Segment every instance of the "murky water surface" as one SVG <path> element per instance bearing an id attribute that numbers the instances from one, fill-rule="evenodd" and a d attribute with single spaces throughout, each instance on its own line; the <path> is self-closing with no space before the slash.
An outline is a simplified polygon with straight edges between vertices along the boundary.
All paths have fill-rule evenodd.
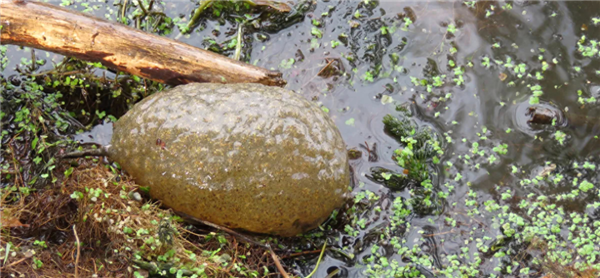
<path id="1" fill-rule="evenodd" d="M 374 192 L 371 201 L 362 202 L 363 209 L 348 226 L 332 235 L 340 252 L 328 251 L 314 277 L 323 277 L 338 268 L 343 277 L 387 276 L 384 271 L 410 265 L 430 278 L 455 265 L 454 276 L 468 271 L 457 267 L 476 264 L 479 272 L 471 277 L 482 277 L 492 274 L 509 277 L 542 275 L 532 256 L 516 258 L 516 254 L 497 256 L 498 249 L 507 252 L 509 244 L 498 244 L 506 230 L 503 220 L 513 213 L 529 221 L 536 221 L 536 215 L 519 205 L 524 200 L 537 200 L 530 195 L 551 197 L 549 203 L 563 205 L 566 214 L 583 211 L 591 224 L 597 211 L 589 207 L 598 197 L 590 194 L 569 199 L 556 197 L 577 188 L 574 178 L 586 179 L 597 186 L 596 172 L 573 169 L 573 162 L 597 161 L 599 149 L 600 113 L 596 103 L 581 102 L 580 98 L 600 98 L 600 66 L 598 55 L 586 58 L 578 49 L 578 43 L 584 34 L 588 40 L 582 44 L 589 46 L 591 40 L 600 38 L 600 26 L 591 19 L 600 15 L 600 2 L 556 2 L 514 1 L 480 3 L 473 7 L 461 2 L 417 1 L 331 1 L 317 1 L 302 21 L 275 33 L 259 32 L 247 36 L 243 59 L 259 66 L 281 70 L 290 88 L 327 109 L 342 133 L 348 148 L 362 151 L 362 157 L 351 161 L 358 183 L 353 191 L 357 195 Z M 411 213 L 402 226 L 389 229 L 390 220 L 395 214 L 392 204 L 396 198 L 411 198 L 411 189 L 394 191 L 368 178 L 373 168 L 380 167 L 399 173 L 404 172 L 392 156 L 402 145 L 384 132 L 383 117 L 387 114 L 401 116 L 395 106 L 404 104 L 411 108 L 417 125 L 433 127 L 443 141 L 444 154 L 440 163 L 431 167 L 435 191 L 448 196 L 436 198 L 435 210 L 425 214 Z M 204 31 L 197 28 L 188 36 L 181 36 L 177 30 L 169 36 L 199 47 L 205 47 L 205 37 L 222 41 L 238 28 L 230 21 L 203 20 Z M 540 104 L 561 110 L 569 120 L 566 126 L 537 125 L 528 123 L 527 111 L 536 85 L 541 86 Z M 163 10 L 170 16 L 187 15 L 196 6 L 186 1 L 169 1 Z M 31 54 L 9 46 L 10 63 L 3 74 L 8 77 L 21 58 Z M 58 55 L 35 51 L 48 59 L 40 71 L 52 69 L 52 62 L 62 58 Z M 316 261 L 296 263 L 297 274 L 307 274 Z M 430 85 L 435 77 L 444 82 L 429 89 L 418 80 L 426 79 Z M 99 4 L 98 15 L 118 9 L 107 4 Z M 107 138 L 108 130 L 94 128 L 91 136 Z M 506 207 L 508 211 L 486 209 L 491 201 Z M 558 130 L 567 135 L 562 146 L 555 137 Z M 336 66 L 342 74 L 323 74 L 324 70 Z M 563 228 L 554 235 L 567 239 L 569 231 Z M 506 154 L 493 150 L 506 143 Z M 89 133 L 77 138 L 89 142 Z M 493 246 L 485 253 L 480 245 Z M 268 37 L 265 41 L 258 41 L 259 34 Z M 535 179 L 543 173 L 549 180 Z M 565 178 L 554 182 L 560 172 Z M 216 27 L 221 31 L 216 37 L 213 31 Z M 399 246 L 413 251 L 400 252 Z M 401 242 L 394 245 L 394 236 Z"/>

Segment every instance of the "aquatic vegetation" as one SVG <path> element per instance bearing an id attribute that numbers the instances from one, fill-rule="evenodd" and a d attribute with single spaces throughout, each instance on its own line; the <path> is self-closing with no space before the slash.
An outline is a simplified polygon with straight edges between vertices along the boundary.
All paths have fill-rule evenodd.
<path id="1" fill-rule="evenodd" d="M 383 167 L 371 168 L 370 180 L 398 192 L 411 192 L 408 199 L 395 195 L 394 204 L 402 203 L 406 214 L 399 214 L 402 218 L 412 214 L 421 216 L 420 220 L 436 227 L 438 232 L 430 232 L 422 223 L 411 231 L 410 224 L 398 238 L 382 234 L 384 244 L 408 238 L 415 239 L 415 243 L 405 242 L 393 246 L 393 253 L 377 244 L 372 244 L 372 250 L 361 263 L 366 268 L 362 273 L 371 277 L 416 277 L 420 275 L 439 275 L 449 277 L 477 277 L 481 276 L 500 277 L 504 275 L 537 275 L 541 273 L 563 277 L 577 273 L 587 273 L 591 278 L 599 267 L 596 251 L 590 247 L 597 245 L 593 212 L 598 206 L 597 175 L 588 173 L 584 179 L 576 168 L 583 169 L 581 164 L 570 167 L 559 166 L 549 161 L 535 169 L 530 165 L 510 166 L 512 176 L 502 178 L 490 196 L 481 191 L 482 185 L 472 176 L 477 173 L 494 176 L 498 165 L 506 165 L 503 161 L 506 157 L 514 157 L 520 150 L 504 135 L 513 136 L 515 128 L 507 127 L 490 129 L 477 124 L 473 136 L 461 133 L 457 141 L 456 134 L 445 132 L 442 136 L 448 144 L 442 148 L 451 148 L 452 157 L 440 156 L 441 176 L 446 177 L 441 186 L 429 181 L 421 186 L 410 182 L 406 170 L 403 174 Z M 481 68 L 499 73 L 500 80 L 508 86 L 527 89 L 516 93 L 517 98 L 528 92 L 529 103 L 536 104 L 548 95 L 546 77 L 559 62 L 546 48 L 540 48 L 534 52 L 537 63 L 531 63 L 525 58 L 512 55 L 491 56 L 486 53 L 481 56 Z M 443 98 L 451 81 L 456 86 L 468 85 L 469 69 L 477 66 L 466 62 L 464 67 L 457 67 L 457 57 L 443 56 L 447 60 L 448 70 L 441 69 L 429 60 L 423 68 L 423 76 L 395 77 L 412 83 L 413 91 L 434 111 L 427 115 L 431 120 L 439 118 L 445 100 L 450 100 L 451 94 Z M 415 189 L 433 188 L 431 196 L 450 201 L 445 210 L 446 215 L 444 226 L 419 212 L 418 205 L 428 202 Z M 418 129 L 408 122 L 388 115 L 384 117 L 386 133 L 396 139 L 403 146 L 416 143 L 420 141 L 406 138 L 419 136 Z M 556 130 L 558 124 L 554 120 L 552 132 L 535 135 L 534 139 L 568 147 L 571 134 L 566 130 Z M 409 159 L 414 148 L 409 151 L 396 150 L 393 158 L 406 166 L 411 164 Z M 514 189 L 514 185 L 546 191 L 547 188 L 563 188 L 549 194 L 527 193 Z M 445 241 L 457 242 L 461 248 L 449 253 L 430 249 L 443 246 Z M 512 4 L 487 8 L 485 17 L 499 16 L 498 10 L 513 10 Z M 500 107 L 515 105 L 515 98 L 505 98 L 498 102 Z M 574 202 L 587 200 L 587 209 L 574 211 Z M 444 119 L 435 122 L 462 126 L 458 121 Z M 449 55 L 460 54 L 460 48 L 452 47 L 446 50 Z M 447 26 L 445 32 L 460 35 L 454 26 Z M 502 50 L 503 44 L 496 42 L 490 48 Z M 457 189 L 465 194 L 464 198 L 455 197 Z M 588 162 L 586 171 L 595 168 L 595 163 Z M 438 239 L 437 243 L 429 244 L 430 236 Z M 475 112 L 469 112 L 469 117 L 479 117 Z M 581 96 L 577 102 L 584 104 L 586 100 Z M 577 66 L 573 70 L 583 72 L 583 68 Z M 422 237 L 410 237 L 416 233 L 421 233 Z M 575 226 L 587 223 L 581 230 Z M 379 208 L 375 202 L 371 208 Z M 428 214 L 435 215 L 435 209 Z M 508 44 L 515 49 L 519 46 Z M 366 219 L 378 219 L 372 216 Z"/>
<path id="2" fill-rule="evenodd" d="M 406 118 L 398 119 L 389 114 L 384 117 L 383 121 L 385 126 L 385 131 L 397 140 L 402 144 L 402 148 L 395 150 L 395 159 L 400 167 L 404 168 L 404 172 L 408 178 L 413 180 L 419 183 L 424 181 L 430 179 L 431 167 L 428 167 L 428 163 L 438 163 L 443 152 L 435 134 L 431 129 L 419 129 Z M 383 173 L 374 173 L 374 175 L 381 175 L 386 181 L 390 179 L 390 174 Z M 404 179 L 398 174 L 392 174 L 400 177 L 395 180 Z M 399 187 L 399 185 L 395 185 L 392 187 Z"/>

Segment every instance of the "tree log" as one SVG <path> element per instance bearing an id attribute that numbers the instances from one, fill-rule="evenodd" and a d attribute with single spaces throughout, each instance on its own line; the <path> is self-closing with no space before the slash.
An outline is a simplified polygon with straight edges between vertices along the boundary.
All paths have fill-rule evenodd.
<path id="1" fill-rule="evenodd" d="M 0 0 L 0 22 L 1 26 L 0 44 L 11 44 L 41 49 L 88 61 L 99 62 L 110 68 L 171 85 L 176 85 L 194 82 L 232 83 L 257 83 L 280 86 L 286 84 L 279 73 L 237 61 L 221 55 L 180 42 L 145 32 L 120 24 L 44 3 L 20 0 Z"/>

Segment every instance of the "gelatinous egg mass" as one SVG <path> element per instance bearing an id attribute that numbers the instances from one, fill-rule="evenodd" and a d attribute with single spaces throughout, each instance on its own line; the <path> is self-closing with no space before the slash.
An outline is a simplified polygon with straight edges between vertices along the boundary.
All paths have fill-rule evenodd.
<path id="1" fill-rule="evenodd" d="M 125 169 L 140 185 L 149 187 L 152 196 L 173 209 L 216 224 L 248 231 L 286 236 L 293 236 L 316 227 L 345 202 L 350 180 L 346 147 L 338 130 L 330 118 L 314 104 L 289 90 L 257 84 L 216 84 L 196 83 L 176 87 L 150 96 L 138 103 L 115 124 L 109 155 Z"/>

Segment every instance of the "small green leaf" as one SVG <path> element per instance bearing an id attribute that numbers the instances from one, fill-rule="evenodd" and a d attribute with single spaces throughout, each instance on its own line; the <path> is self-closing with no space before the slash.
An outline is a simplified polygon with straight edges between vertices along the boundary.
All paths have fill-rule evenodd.
<path id="1" fill-rule="evenodd" d="M 457 30 L 456 26 L 454 25 L 456 24 L 449 24 L 447 27 L 447 32 L 452 33 L 450 34 L 455 34 L 455 33 Z"/>
<path id="2" fill-rule="evenodd" d="M 39 137 L 35 137 L 31 144 L 32 145 L 32 149 L 36 149 L 37 144 L 39 139 Z"/>
<path id="3" fill-rule="evenodd" d="M 591 183 L 585 180 L 583 180 L 580 184 L 578 188 L 584 192 L 590 191 L 589 190 L 594 188 L 594 185 Z"/>
<path id="4" fill-rule="evenodd" d="M 65 170 L 64 174 L 66 179 L 68 177 L 73 173 L 74 169 L 73 167 L 68 168 L 70 169 Z"/>
<path id="5" fill-rule="evenodd" d="M 352 118 L 348 119 L 345 123 L 345 124 L 350 126 L 354 126 L 355 120 L 354 118 Z"/>
<path id="6" fill-rule="evenodd" d="M 322 31 L 320 30 L 316 27 L 312 27 L 311 32 L 311 34 L 315 35 L 317 38 L 321 38 L 322 36 Z"/>

